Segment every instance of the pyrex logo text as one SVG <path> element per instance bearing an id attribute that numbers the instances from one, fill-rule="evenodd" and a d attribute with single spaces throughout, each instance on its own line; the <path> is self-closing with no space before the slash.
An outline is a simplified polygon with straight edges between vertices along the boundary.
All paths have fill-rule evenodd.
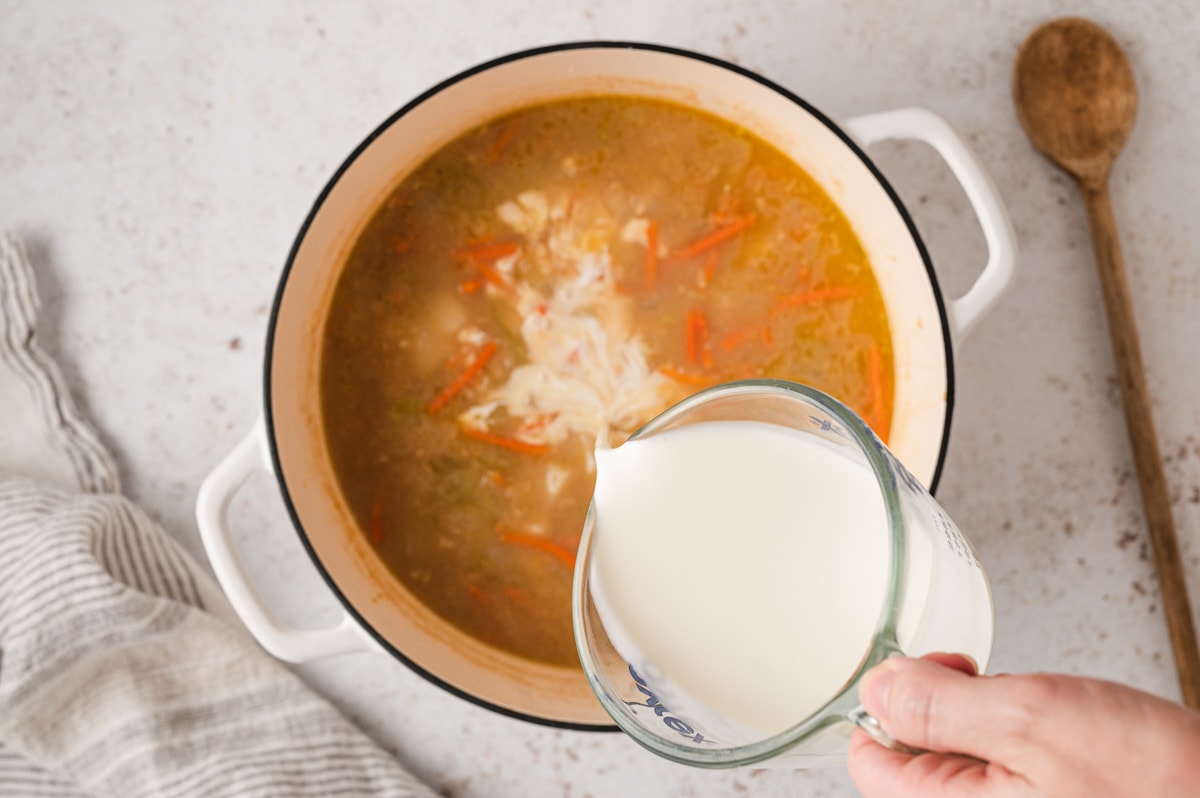
<path id="1" fill-rule="evenodd" d="M 662 704 L 631 664 L 628 669 L 631 676 L 637 685 L 637 689 L 647 697 L 646 706 L 653 709 L 655 714 L 661 718 L 666 726 L 681 735 L 689 738 L 696 743 L 702 743 L 706 742 L 705 738 L 690 725 L 674 715 L 669 714 L 669 710 Z"/>

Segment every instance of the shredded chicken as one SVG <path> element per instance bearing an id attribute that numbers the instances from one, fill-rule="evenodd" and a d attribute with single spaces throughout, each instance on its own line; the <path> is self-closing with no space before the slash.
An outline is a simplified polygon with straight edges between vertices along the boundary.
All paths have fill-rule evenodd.
<path id="1" fill-rule="evenodd" d="M 559 444 L 575 433 L 593 441 L 603 429 L 631 432 L 658 410 L 680 397 L 678 384 L 648 366 L 644 345 L 632 327 L 633 308 L 631 300 L 618 294 L 609 246 L 617 235 L 630 235 L 632 222 L 620 231 L 603 206 L 575 207 L 565 196 L 551 200 L 544 192 L 528 191 L 498 207 L 497 216 L 524 239 L 520 251 L 504 265 L 505 276 L 511 280 L 514 291 L 490 293 L 492 300 L 512 302 L 522 319 L 521 334 L 528 352 L 528 362 L 514 369 L 506 382 L 493 388 L 481 402 L 460 415 L 460 423 L 484 430 L 493 414 L 502 407 L 510 417 L 538 422 L 523 424 L 517 436 L 528 443 Z"/>

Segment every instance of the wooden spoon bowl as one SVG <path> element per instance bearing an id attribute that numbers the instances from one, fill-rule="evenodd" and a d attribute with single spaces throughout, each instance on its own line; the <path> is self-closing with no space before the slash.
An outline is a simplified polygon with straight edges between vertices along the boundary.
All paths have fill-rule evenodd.
<path id="1" fill-rule="evenodd" d="M 1017 55 L 1013 84 L 1017 114 L 1032 143 L 1038 150 L 1081 181 L 1103 181 L 1132 130 L 1137 106 L 1137 91 L 1132 69 L 1119 45 L 1105 30 L 1086 20 L 1066 17 L 1036 29 L 1026 40 Z"/>

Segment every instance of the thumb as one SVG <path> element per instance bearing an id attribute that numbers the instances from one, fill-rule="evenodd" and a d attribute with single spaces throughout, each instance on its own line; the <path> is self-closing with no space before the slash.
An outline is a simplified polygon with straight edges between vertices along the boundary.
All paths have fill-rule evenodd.
<path id="1" fill-rule="evenodd" d="M 879 721 L 881 726 L 900 741 L 914 747 L 931 751 L 961 753 L 986 761 L 995 760 L 1001 734 L 993 719 L 1004 717 L 1012 697 L 1005 688 L 1003 680 L 974 676 L 926 659 L 893 658 L 883 662 L 864 676 L 859 688 L 859 696 L 865 709 Z"/>

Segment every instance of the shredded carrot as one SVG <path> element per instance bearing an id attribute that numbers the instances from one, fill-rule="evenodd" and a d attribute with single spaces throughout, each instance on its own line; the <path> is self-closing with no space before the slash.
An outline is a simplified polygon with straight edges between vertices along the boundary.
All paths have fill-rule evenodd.
<path id="1" fill-rule="evenodd" d="M 521 433 L 528 433 L 540 430 L 558 418 L 559 412 L 553 412 L 548 414 L 540 414 L 530 418 L 521 425 Z"/>
<path id="2" fill-rule="evenodd" d="M 875 423 L 871 425 L 881 439 L 885 439 L 888 434 L 886 409 L 884 405 L 883 372 L 882 357 L 877 343 L 873 342 L 868 354 L 868 380 L 871 396 L 871 413 Z"/>
<path id="3" fill-rule="evenodd" d="M 457 288 L 460 293 L 467 294 L 472 294 L 477 292 L 483 286 L 484 280 L 483 278 L 473 278 L 473 279 L 459 283 Z"/>
<path id="4" fill-rule="evenodd" d="M 426 409 L 429 414 L 436 413 L 448 404 L 452 398 L 467 386 L 479 373 L 493 356 L 497 348 L 495 342 L 488 342 L 479 351 L 468 365 L 457 375 L 455 379 L 434 398 Z"/>
<path id="5" fill-rule="evenodd" d="M 806 291 L 781 298 L 771 310 L 770 315 L 775 316 L 800 306 L 816 302 L 843 299 L 851 297 L 855 294 L 855 289 L 845 286 L 836 286 L 828 288 Z"/>
<path id="6" fill-rule="evenodd" d="M 756 325 L 750 325 L 734 331 L 723 338 L 720 345 L 723 350 L 728 352 L 733 350 L 745 343 L 755 336 L 760 334 L 760 328 Z"/>
<path id="7" fill-rule="evenodd" d="M 686 357 L 688 363 L 693 364 L 698 363 L 698 351 L 699 347 L 698 330 L 696 320 L 696 312 L 690 309 L 685 316 L 685 335 Z"/>
<path id="8" fill-rule="evenodd" d="M 467 586 L 468 591 L 473 598 L 480 603 L 485 605 L 489 603 L 488 597 L 485 591 L 476 584 L 471 583 Z"/>
<path id="9" fill-rule="evenodd" d="M 484 430 L 468 426 L 460 426 L 462 432 L 468 437 L 503 448 L 527 454 L 546 454 L 552 449 L 549 445 L 531 443 L 512 438 L 495 435 Z"/>
<path id="10" fill-rule="evenodd" d="M 504 594 L 509 601 L 523 608 L 527 609 L 531 607 L 531 601 L 528 595 L 523 591 L 518 588 L 512 586 L 504 587 Z"/>
<path id="11" fill-rule="evenodd" d="M 409 251 L 412 247 L 412 242 L 408 239 L 400 237 L 397 237 L 392 239 L 392 249 L 395 254 L 403 254 Z"/>
<path id="12" fill-rule="evenodd" d="M 487 162 L 492 163 L 499 159 L 513 138 L 518 126 L 517 120 L 511 118 L 501 131 L 487 155 Z"/>
<path id="13" fill-rule="evenodd" d="M 682 383 L 694 385 L 705 386 L 711 383 L 709 379 L 701 375 L 693 375 L 680 370 L 664 366 L 657 369 L 661 374 Z"/>
<path id="14" fill-rule="evenodd" d="M 503 486 L 504 482 L 503 474 L 496 470 L 490 470 L 486 473 L 486 477 L 491 483 L 497 487 Z"/>
<path id="15" fill-rule="evenodd" d="M 732 351 L 756 337 L 760 337 L 764 344 L 769 345 L 774 342 L 773 332 L 769 323 L 764 325 L 752 324 L 735 330 L 721 340 L 721 348 L 727 352 Z"/>
<path id="16" fill-rule="evenodd" d="M 715 250 L 710 250 L 707 256 L 703 272 L 703 276 L 702 287 L 706 288 L 711 285 L 717 264 L 717 254 Z"/>
<path id="17" fill-rule="evenodd" d="M 505 242 L 499 243 L 479 242 L 456 251 L 455 256 L 459 258 L 464 258 L 478 262 L 482 261 L 491 262 L 513 255 L 519 250 L 519 245 L 514 242 Z"/>
<path id="18" fill-rule="evenodd" d="M 486 281 L 502 289 L 509 290 L 511 287 L 506 279 L 486 262 L 481 260 L 475 262 L 475 264 L 483 276 Z"/>
<path id="19" fill-rule="evenodd" d="M 576 556 L 564 547 L 554 542 L 538 536 L 519 532 L 505 532 L 499 537 L 502 542 L 526 546 L 540 550 L 556 558 L 570 569 L 574 571 Z"/>
<path id="20" fill-rule="evenodd" d="M 755 220 L 755 216 L 751 214 L 739 218 L 722 227 L 702 237 L 686 247 L 667 256 L 666 260 L 671 261 L 685 260 L 707 251 L 740 233 L 751 226 Z"/>
<path id="21" fill-rule="evenodd" d="M 398 305 L 403 304 L 405 296 L 403 292 L 399 291 L 395 291 L 388 294 L 386 298 L 389 303 Z"/>
<path id="22" fill-rule="evenodd" d="M 507 279 L 493 268 L 492 264 L 501 259 L 511 256 L 519 251 L 519 245 L 514 242 L 506 242 L 498 243 L 486 240 L 472 240 L 468 245 L 454 253 L 455 258 L 468 260 L 476 266 L 486 281 L 502 289 L 510 291 L 511 287 Z"/>
<path id="23" fill-rule="evenodd" d="M 646 235 L 646 256 L 645 260 L 646 286 L 648 293 L 657 290 L 658 272 L 659 227 L 657 221 L 652 220 L 647 224 Z"/>
<path id="24" fill-rule="evenodd" d="M 709 328 L 707 316 L 701 311 L 693 310 L 688 313 L 689 321 L 689 361 L 693 363 L 697 362 L 697 356 L 704 368 L 712 368 L 713 362 L 709 340 Z"/>
<path id="25" fill-rule="evenodd" d="M 377 546 L 381 545 L 383 541 L 383 513 L 382 502 L 376 499 L 372 506 L 370 518 L 370 534 L 373 544 Z"/>
<path id="26" fill-rule="evenodd" d="M 700 353 L 700 361 L 704 368 L 713 368 L 713 348 L 708 346 L 708 318 L 703 311 L 691 311 L 691 328 L 695 331 L 697 353 Z"/>

